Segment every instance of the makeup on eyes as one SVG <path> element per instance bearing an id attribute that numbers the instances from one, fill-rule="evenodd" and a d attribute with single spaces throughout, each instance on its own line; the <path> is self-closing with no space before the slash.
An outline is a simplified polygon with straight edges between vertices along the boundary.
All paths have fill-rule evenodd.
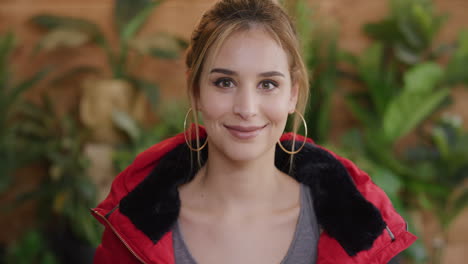
<path id="1" fill-rule="evenodd" d="M 221 77 L 222 78 L 217 78 L 213 83 L 212 81 L 213 85 L 214 85 L 221 88 L 230 88 L 235 85 L 235 83 L 231 78 Z M 221 86 L 221 84 L 227 84 L 225 83 L 230 82 L 231 85 L 227 86 Z"/>
<path id="2" fill-rule="evenodd" d="M 231 76 L 238 76 L 240 75 L 236 72 L 228 69 L 222 68 L 213 68 L 210 72 L 210 74 L 215 73 L 219 73 Z M 263 72 L 258 74 L 258 77 L 262 77 L 265 78 L 277 76 L 279 77 L 286 78 L 284 74 L 279 71 L 266 71 L 268 72 Z"/>
<path id="3" fill-rule="evenodd" d="M 235 81 L 230 78 L 222 77 L 212 81 L 212 85 L 213 85 L 220 88 L 231 88 L 237 85 Z M 279 87 L 279 83 L 273 80 L 267 79 L 269 80 L 263 80 L 258 83 L 257 88 L 264 90 L 272 90 Z M 269 87 L 265 87 L 265 84 L 269 85 L 267 86 Z"/>

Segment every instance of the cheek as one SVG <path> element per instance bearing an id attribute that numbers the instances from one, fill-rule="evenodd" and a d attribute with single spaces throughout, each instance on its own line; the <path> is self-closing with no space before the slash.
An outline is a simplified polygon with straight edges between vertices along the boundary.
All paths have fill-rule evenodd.
<path id="1" fill-rule="evenodd" d="M 229 98 L 224 98 L 222 94 L 214 93 L 208 93 L 210 92 L 205 93 L 201 92 L 199 102 L 199 109 L 202 115 L 203 120 L 205 125 L 209 125 L 208 123 L 213 120 L 217 120 L 222 116 L 229 112 L 230 109 Z"/>
<path id="2" fill-rule="evenodd" d="M 284 126 L 286 122 L 288 115 L 289 104 L 282 98 L 277 98 L 279 99 L 269 101 L 265 104 L 263 106 L 263 111 L 262 111 L 269 120 L 277 126 Z"/>

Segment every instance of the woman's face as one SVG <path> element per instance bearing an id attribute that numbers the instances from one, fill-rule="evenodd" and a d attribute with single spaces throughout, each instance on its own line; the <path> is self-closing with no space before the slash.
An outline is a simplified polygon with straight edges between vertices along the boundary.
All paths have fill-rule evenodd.
<path id="1" fill-rule="evenodd" d="M 210 149 L 235 161 L 255 160 L 270 151 L 274 151 L 274 147 L 284 130 L 288 114 L 294 112 L 297 100 L 297 87 L 292 85 L 289 69 L 287 54 L 266 32 L 258 28 L 245 31 L 237 32 L 228 37 L 220 48 L 218 54 L 213 58 L 209 56 L 210 65 L 204 66 L 200 80 L 200 95 L 197 101 L 197 106 L 202 115 L 203 120 L 208 136 Z"/>

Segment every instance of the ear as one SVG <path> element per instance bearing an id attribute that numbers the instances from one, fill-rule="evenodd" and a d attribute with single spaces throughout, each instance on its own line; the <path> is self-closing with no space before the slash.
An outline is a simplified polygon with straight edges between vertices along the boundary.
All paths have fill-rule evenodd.
<path id="1" fill-rule="evenodd" d="M 297 82 L 294 82 L 294 83 L 291 88 L 290 98 L 289 103 L 288 111 L 291 115 L 295 111 L 298 99 L 299 86 Z"/>

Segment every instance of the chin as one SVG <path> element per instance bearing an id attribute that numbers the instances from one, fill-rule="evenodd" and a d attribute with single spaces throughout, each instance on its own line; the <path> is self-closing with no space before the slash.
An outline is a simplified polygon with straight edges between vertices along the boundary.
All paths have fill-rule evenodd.
<path id="1" fill-rule="evenodd" d="M 226 158 L 232 161 L 237 162 L 243 162 L 256 160 L 260 159 L 266 155 L 268 155 L 268 152 L 273 148 L 265 144 L 251 143 L 227 142 L 224 143 L 217 151 L 221 152 Z"/>
<path id="2" fill-rule="evenodd" d="M 247 149 L 241 150 L 231 150 L 224 151 L 224 155 L 229 159 L 236 162 L 242 162 L 255 160 L 262 156 L 260 151 L 256 150 Z"/>

